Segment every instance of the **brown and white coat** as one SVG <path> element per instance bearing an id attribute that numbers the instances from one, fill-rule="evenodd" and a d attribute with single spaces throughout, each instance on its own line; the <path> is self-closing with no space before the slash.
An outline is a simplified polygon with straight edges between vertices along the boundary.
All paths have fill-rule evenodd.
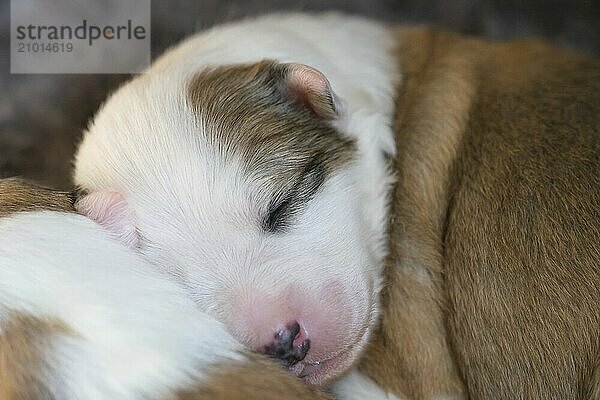
<path id="1" fill-rule="evenodd" d="M 599 62 L 533 42 L 498 44 L 422 29 L 392 29 L 372 22 L 336 15 L 307 16 L 294 14 L 265 17 L 218 27 L 195 36 L 161 57 L 149 71 L 117 91 L 98 114 L 77 152 L 75 181 L 88 192 L 79 209 L 105 225 L 155 264 L 182 282 L 200 308 L 223 323 L 234 337 L 252 350 L 270 351 L 274 335 L 286 334 L 292 321 L 302 328 L 290 344 L 296 349 L 310 339 L 310 348 L 287 359 L 293 371 L 311 383 L 326 384 L 354 366 L 364 352 L 359 368 L 364 375 L 354 373 L 341 380 L 335 391 L 352 398 L 351 386 L 368 375 L 392 396 L 414 398 L 595 398 L 599 396 L 599 175 Z M 383 317 L 370 346 L 366 347 L 381 310 Z"/>

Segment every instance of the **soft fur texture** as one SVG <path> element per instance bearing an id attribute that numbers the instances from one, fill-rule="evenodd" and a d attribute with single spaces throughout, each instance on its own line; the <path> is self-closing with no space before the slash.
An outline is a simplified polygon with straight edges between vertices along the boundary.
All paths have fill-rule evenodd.
<path id="1" fill-rule="evenodd" d="M 87 133 L 77 155 L 75 180 L 94 197 L 117 190 L 130 206 L 142 254 L 183 281 L 198 304 L 224 323 L 238 340 L 255 349 L 289 316 L 320 333 L 303 332 L 321 346 L 294 370 L 312 383 L 325 383 L 345 371 L 360 353 L 377 314 L 376 300 L 382 259 L 386 254 L 382 322 L 359 368 L 382 388 L 372 385 L 371 395 L 421 399 L 564 398 L 581 399 L 598 397 L 599 321 L 599 178 L 599 62 L 531 42 L 496 44 L 425 29 L 390 29 L 348 17 L 290 15 L 262 18 L 219 27 L 192 38 L 164 55 L 147 74 L 122 87 L 104 106 Z M 314 118 L 310 134 L 331 135 L 331 126 L 355 143 L 350 160 L 335 164 L 327 155 L 327 176 L 282 232 L 266 234 L 261 221 L 288 178 L 283 178 L 295 164 L 307 170 L 307 155 L 323 141 L 266 141 L 269 132 L 290 134 L 300 118 Z M 347 109 L 325 123 L 321 112 L 284 96 L 289 80 L 272 78 L 283 63 L 307 64 L 324 75 Z M 336 393 L 349 393 L 357 382 L 369 382 L 367 378 L 352 372 L 335 387 Z M 385 162 L 393 157 L 397 183 L 394 187 L 391 213 L 386 209 L 392 176 Z M 245 133 L 258 140 L 258 154 L 248 151 Z M 281 106 L 297 113 L 272 117 Z M 278 164 L 268 157 L 272 152 L 285 155 Z M 399 71 L 403 74 L 392 116 Z M 230 81 L 242 82 L 239 93 L 231 88 Z M 304 89 L 327 86 L 302 83 Z M 315 364 L 333 355 L 325 367 Z M 267 163 L 249 162 L 255 156 Z M 395 125 L 396 143 L 389 127 Z"/>
<path id="2" fill-rule="evenodd" d="M 531 398 L 536 399 L 598 399 L 598 361 L 600 353 L 600 290 L 600 122 L 597 111 L 600 106 L 600 62 L 532 41 L 493 43 L 427 29 L 398 29 L 398 54 L 404 75 L 396 116 L 398 184 L 395 188 L 386 279 L 388 285 L 383 293 L 384 315 L 381 328 L 361 368 L 383 386 L 410 398 L 424 399 L 442 395 L 483 399 Z"/>
<path id="3" fill-rule="evenodd" d="M 263 399 L 326 400 L 329 396 L 288 373 L 279 365 L 261 356 L 248 354 L 213 318 L 198 310 L 185 291 L 168 275 L 145 262 L 130 249 L 124 247 L 108 232 L 88 219 L 75 214 L 70 194 L 51 190 L 17 179 L 0 180 L 0 282 L 0 397 L 4 400 L 46 400 L 141 399 L 174 400 Z"/>
<path id="4" fill-rule="evenodd" d="M 9 392 L 4 398 L 46 399 L 131 399 L 164 398 L 170 392 L 186 387 L 204 372 L 203 368 L 213 363 L 242 359 L 241 349 L 218 322 L 200 312 L 182 289 L 175 282 L 112 239 L 103 229 L 84 217 L 73 214 L 43 211 L 16 215 L 0 220 L 0 317 L 4 341 L 2 348 L 3 371 L 10 373 L 20 368 L 30 376 L 10 391 L 10 380 L 0 386 Z M 20 332 L 11 336 L 21 342 L 20 346 L 5 337 L 11 330 Z M 37 355 L 37 362 L 22 354 Z M 34 395 L 17 394 L 31 390 Z"/>
<path id="5" fill-rule="evenodd" d="M 216 364 L 212 365 L 210 371 L 198 385 L 178 392 L 176 400 L 334 400 L 331 395 L 320 390 L 314 386 L 307 385 L 299 379 L 271 361 L 255 355 L 249 357 L 249 361 L 245 362 Z"/>
<path id="6" fill-rule="evenodd" d="M 18 178 L 0 179 L 0 218 L 19 212 L 39 210 L 66 211 L 75 212 L 74 203 L 75 195 L 71 193 L 56 191 L 47 188 L 43 188 L 30 184 Z"/>
<path id="7" fill-rule="evenodd" d="M 300 338 L 312 341 L 306 359 L 293 367 L 311 383 L 324 383 L 349 368 L 364 347 L 377 318 L 382 260 L 385 253 L 387 198 L 391 180 L 385 158 L 394 153 L 390 122 L 393 109 L 392 93 L 397 75 L 391 56 L 391 37 L 386 29 L 367 21 L 332 14 L 323 16 L 279 15 L 223 26 L 191 38 L 160 58 L 147 73 L 133 80 L 111 96 L 89 128 L 77 153 L 75 182 L 99 200 L 105 193 L 120 192 L 129 204 L 140 239 L 139 249 L 147 258 L 182 281 L 201 308 L 225 323 L 238 340 L 255 350 L 261 350 L 285 324 L 295 320 L 301 324 Z M 283 230 L 269 231 L 262 222 L 282 201 L 294 203 Z M 338 95 L 346 103 L 329 114 L 321 108 L 332 102 L 314 100 Z M 84 200 L 86 210 L 105 207 L 106 202 Z M 309 71 L 300 64 L 310 65 L 316 72 L 306 72 L 297 80 L 297 70 Z M 317 188 L 304 197 L 302 188 L 308 185 Z M 290 96 L 290 87 L 305 96 Z M 351 140 L 356 144 L 349 148 L 342 143 Z M 287 61 L 295 63 L 291 68 L 282 67 Z M 272 58 L 276 63 L 260 61 Z"/>

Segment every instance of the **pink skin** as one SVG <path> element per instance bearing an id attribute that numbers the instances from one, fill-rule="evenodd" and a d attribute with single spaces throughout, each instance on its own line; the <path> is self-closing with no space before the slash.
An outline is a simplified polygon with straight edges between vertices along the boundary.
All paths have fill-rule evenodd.
<path id="1" fill-rule="evenodd" d="M 365 348 L 368 341 L 370 332 L 369 328 L 375 324 L 376 313 L 374 304 L 370 304 L 366 310 L 366 316 L 356 323 L 352 324 L 348 335 L 341 343 L 333 344 L 332 351 L 326 356 L 314 361 L 307 357 L 303 362 L 296 364 L 304 366 L 302 370 L 296 369 L 290 370 L 304 379 L 307 383 L 315 385 L 325 385 L 345 371 L 351 367 L 361 351 Z"/>
<path id="2" fill-rule="evenodd" d="M 134 218 L 125 198 L 119 191 L 100 191 L 85 196 L 76 203 L 76 208 L 79 213 L 86 216 L 101 225 L 115 236 L 122 243 L 131 248 L 137 247 L 139 243 L 139 237 L 135 228 Z"/>
<path id="3" fill-rule="evenodd" d="M 236 337 L 249 348 L 258 352 L 264 352 L 266 347 L 273 343 L 277 333 L 290 327 L 295 322 L 299 323 L 300 329 L 293 342 L 293 347 L 298 348 L 306 339 L 310 339 L 310 348 L 305 358 L 289 367 L 290 371 L 312 384 L 323 385 L 351 365 L 359 351 L 365 346 L 368 335 L 368 326 L 372 325 L 372 304 L 351 305 L 339 282 L 332 282 L 324 289 L 308 295 L 306 290 L 289 289 L 285 293 L 278 295 L 260 293 L 255 290 L 247 290 L 251 294 L 233 302 L 234 312 L 233 320 L 230 324 L 232 333 Z"/>
<path id="4" fill-rule="evenodd" d="M 241 304 L 235 306 L 234 317 L 232 324 L 232 333 L 248 347 L 256 351 L 261 351 L 274 340 L 274 335 L 279 331 L 287 328 L 296 320 L 300 326 L 300 331 L 294 340 L 294 345 L 299 345 L 306 339 L 310 339 L 310 350 L 305 360 L 307 362 L 315 362 L 326 358 L 350 337 L 350 325 L 341 318 L 338 309 L 323 305 L 340 304 L 340 299 L 336 298 L 328 299 L 324 296 L 320 296 L 315 303 L 302 297 L 290 296 L 253 295 L 252 298 Z"/>

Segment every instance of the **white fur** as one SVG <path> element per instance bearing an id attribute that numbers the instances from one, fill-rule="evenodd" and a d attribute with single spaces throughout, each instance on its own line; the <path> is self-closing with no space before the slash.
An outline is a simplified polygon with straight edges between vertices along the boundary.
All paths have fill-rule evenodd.
<path id="1" fill-rule="evenodd" d="M 331 390 L 335 397 L 342 400 L 402 400 L 397 397 L 385 391 L 367 376 L 357 371 L 352 371 L 343 377 L 337 382 L 333 386 Z"/>
<path id="2" fill-rule="evenodd" d="M 386 27 L 360 19 L 336 14 L 315 15 L 281 14 L 220 26 L 189 39 L 165 54 L 144 74 L 123 87 L 104 106 L 87 132 L 77 154 L 75 182 L 91 191 L 116 190 L 123 193 L 133 210 L 142 254 L 185 282 L 194 298 L 201 307 L 226 324 L 238 339 L 251 346 L 260 346 L 260 339 L 239 324 L 236 306 L 245 301 L 262 301 L 255 296 L 264 296 L 294 317 L 310 309 L 321 320 L 332 318 L 329 334 L 334 338 L 341 336 L 338 351 L 352 349 L 352 358 L 339 367 L 338 373 L 349 367 L 364 345 L 378 314 L 377 296 L 380 285 L 382 260 L 386 253 L 387 203 L 392 176 L 385 163 L 385 154 L 393 156 L 395 147 L 392 130 L 393 94 L 398 75 L 391 52 L 394 41 Z M 242 161 L 229 156 L 227 160 L 203 138 L 204 126 L 186 104 L 186 85 L 193 74 L 208 66 L 257 61 L 265 58 L 310 65 L 325 74 L 333 88 L 346 104 L 346 113 L 334 123 L 343 133 L 357 140 L 359 157 L 357 161 L 336 176 L 331 177 L 298 218 L 290 232 L 282 235 L 265 235 L 257 223 L 269 200 L 265 192 L 266 182 L 245 180 L 241 173 Z M 308 363 L 335 354 L 317 351 L 321 343 L 311 343 Z M 333 281 L 339 283 L 340 299 L 324 295 Z M 302 303 L 290 288 L 306 297 L 304 308 L 289 303 Z M 333 332 L 335 322 L 339 331 Z"/>
<path id="3" fill-rule="evenodd" d="M 82 216 L 52 212 L 22 213 L 0 220 L 0 326 L 14 312 L 40 318 L 49 318 L 61 321 L 73 331 L 72 335 L 56 335 L 52 340 L 52 348 L 46 349 L 45 357 L 49 370 L 43 373 L 55 398 L 68 400 L 145 399 L 165 398 L 169 391 L 183 388 L 201 378 L 205 367 L 220 361 L 241 359 L 240 347 L 227 333 L 222 325 L 198 310 L 183 290 L 170 278 L 112 239 L 96 224 Z"/>
<path id="4" fill-rule="evenodd" d="M 357 176 L 363 197 L 361 201 L 366 220 L 371 222 L 373 240 L 381 258 L 385 252 L 385 233 L 383 227 L 387 227 L 387 196 L 393 180 L 382 155 L 394 156 L 396 151 L 392 123 L 395 91 L 400 78 L 397 61 L 392 55 L 396 42 L 387 27 L 369 20 L 336 13 L 321 14 L 277 14 L 219 26 L 190 38 L 162 56 L 147 73 L 185 81 L 203 67 L 258 61 L 264 59 L 274 59 L 280 62 L 293 62 L 305 64 L 317 69 L 327 77 L 336 93 L 346 104 L 345 114 L 334 123 L 341 131 L 357 140 L 361 157 Z"/>

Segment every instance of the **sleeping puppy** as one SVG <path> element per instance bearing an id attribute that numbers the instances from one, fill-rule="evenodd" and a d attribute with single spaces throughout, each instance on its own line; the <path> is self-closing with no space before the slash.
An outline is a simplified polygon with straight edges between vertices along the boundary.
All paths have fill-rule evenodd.
<path id="1" fill-rule="evenodd" d="M 110 98 L 91 125 L 77 154 L 75 182 L 89 194 L 78 202 L 79 210 L 110 229 L 122 240 L 182 282 L 201 309 L 223 322 L 234 337 L 249 349 L 275 357 L 311 384 L 324 384 L 350 367 L 364 348 L 379 315 L 378 298 L 386 239 L 387 195 L 391 178 L 386 166 L 386 155 L 394 152 L 390 122 L 393 110 L 392 97 L 396 69 L 389 54 L 393 42 L 384 28 L 358 19 L 349 19 L 342 24 L 336 15 L 317 18 L 295 15 L 273 17 L 222 27 L 190 39 L 165 55 L 146 73 L 129 82 Z M 357 42 L 343 41 L 351 32 Z M 331 32 L 323 32 L 324 25 L 331 26 Z M 332 86 L 345 101 L 340 101 Z"/>
<path id="2" fill-rule="evenodd" d="M 109 98 L 88 129 L 76 157 L 75 182 L 88 193 L 78 203 L 78 208 L 181 281 L 200 308 L 224 323 L 231 335 L 247 348 L 273 356 L 310 384 L 326 385 L 349 370 L 373 339 L 359 367 L 335 388 L 339 395 L 357 398 L 355 388 L 372 379 L 392 395 L 411 398 L 589 398 L 599 395 L 599 200 L 600 151 L 598 142 L 599 62 L 531 42 L 496 44 L 423 29 L 394 28 L 335 14 L 315 16 L 294 14 L 272 16 L 221 26 L 195 36 L 166 53 L 146 73 L 132 80 Z M 384 278 L 382 323 L 373 336 L 380 312 L 379 298 Z"/>
<path id="3" fill-rule="evenodd" d="M 327 399 L 324 395 L 306 385 L 271 362 L 246 353 L 218 322 L 200 311 L 181 287 L 169 276 L 150 265 L 132 251 L 123 246 L 93 221 L 74 213 L 70 194 L 43 189 L 19 180 L 0 180 L 0 319 L 0 398 L 4 400 L 135 399 L 179 400 L 214 399 Z"/>

